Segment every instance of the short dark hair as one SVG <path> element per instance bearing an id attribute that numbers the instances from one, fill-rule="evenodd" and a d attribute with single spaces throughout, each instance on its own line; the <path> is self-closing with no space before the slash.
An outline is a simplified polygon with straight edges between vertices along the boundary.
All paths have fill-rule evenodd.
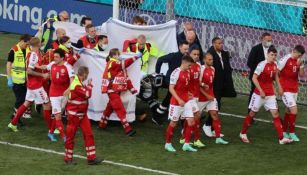
<path id="1" fill-rule="evenodd" d="M 93 24 L 89 24 L 84 27 L 87 29 L 91 29 L 89 28 L 95 27 Z"/>
<path id="2" fill-rule="evenodd" d="M 262 39 L 268 36 L 271 36 L 271 34 L 267 32 L 265 32 L 261 35 L 261 39 Z"/>
<path id="3" fill-rule="evenodd" d="M 206 52 L 203 57 L 203 59 L 209 56 L 212 56 L 213 57 L 211 53 L 207 52 Z"/>
<path id="4" fill-rule="evenodd" d="M 85 21 L 89 20 L 92 21 L 92 18 L 87 16 L 86 16 L 82 18 L 80 23 L 82 27 L 84 24 L 85 26 Z"/>
<path id="5" fill-rule="evenodd" d="M 61 58 L 64 58 L 65 56 L 65 51 L 63 49 L 59 48 L 55 50 L 54 49 L 54 54 L 56 54 L 56 53 L 60 55 Z"/>
<path id="6" fill-rule="evenodd" d="M 27 42 L 31 40 L 32 36 L 28 34 L 23 34 L 25 35 L 21 35 L 20 40 L 21 41 Z"/>
<path id="7" fill-rule="evenodd" d="M 189 43 L 185 40 L 179 42 L 179 46 L 185 45 L 189 45 Z"/>
<path id="8" fill-rule="evenodd" d="M 214 43 L 218 40 L 223 40 L 219 37 L 214 37 L 212 40 L 212 45 Z"/>
<path id="9" fill-rule="evenodd" d="M 65 36 L 64 36 L 60 38 L 59 43 L 62 44 L 66 43 L 70 38 L 71 37 Z"/>
<path id="10" fill-rule="evenodd" d="M 98 38 L 98 40 L 101 40 L 105 38 L 109 38 L 105 35 L 99 35 Z"/>
<path id="11" fill-rule="evenodd" d="M 271 53 L 277 53 L 277 49 L 273 46 L 270 46 L 267 53 L 273 52 Z"/>
<path id="12" fill-rule="evenodd" d="M 194 63 L 194 61 L 192 57 L 188 55 L 184 55 L 182 58 L 182 61 L 193 63 Z"/>
<path id="13" fill-rule="evenodd" d="M 294 48 L 294 50 L 302 54 L 302 56 L 305 52 L 305 48 L 301 45 L 296 45 Z"/>
<path id="14" fill-rule="evenodd" d="M 200 51 L 199 45 L 198 47 L 196 44 L 191 44 L 193 45 L 190 45 L 189 49 L 189 53 L 190 53 L 194 50 L 196 50 Z"/>
<path id="15" fill-rule="evenodd" d="M 146 24 L 146 22 L 142 17 L 138 16 L 134 16 L 132 19 L 132 24 L 137 23 Z"/>

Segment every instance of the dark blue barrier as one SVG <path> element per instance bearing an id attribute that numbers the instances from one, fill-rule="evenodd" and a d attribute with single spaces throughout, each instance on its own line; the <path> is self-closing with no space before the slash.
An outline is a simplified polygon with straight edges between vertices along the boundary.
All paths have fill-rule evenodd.
<path id="1" fill-rule="evenodd" d="M 112 16 L 112 5 L 90 3 L 82 1 L 70 0 L 49 0 L 51 1 L 43 0 L 0 0 L 0 31 L 3 31 L 17 33 L 24 33 L 35 34 L 38 28 L 41 24 L 44 19 L 48 16 L 57 15 L 60 11 L 65 10 L 70 14 L 70 22 L 80 23 L 82 16 L 89 16 L 93 18 L 93 21 L 96 26 L 101 25 L 105 21 Z"/>

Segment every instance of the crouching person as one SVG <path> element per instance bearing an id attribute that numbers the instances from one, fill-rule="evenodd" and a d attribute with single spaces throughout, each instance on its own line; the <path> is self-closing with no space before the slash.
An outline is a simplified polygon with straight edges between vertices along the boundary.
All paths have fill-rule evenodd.
<path id="1" fill-rule="evenodd" d="M 87 116 L 88 104 L 88 100 L 91 96 L 92 90 L 92 84 L 90 79 L 87 85 L 82 84 L 88 78 L 89 71 L 87 67 L 80 67 L 78 70 L 78 74 L 74 78 L 69 88 L 70 90 L 69 99 L 66 107 L 68 123 L 67 124 L 67 139 L 65 143 L 65 154 L 64 159 L 66 164 L 76 164 L 72 160 L 73 156 L 73 152 L 74 142 L 75 135 L 79 125 L 82 131 L 85 144 L 85 147 L 87 155 L 88 165 L 99 165 L 103 160 L 96 158 L 96 153 L 94 139 L 92 130 L 90 122 Z"/>

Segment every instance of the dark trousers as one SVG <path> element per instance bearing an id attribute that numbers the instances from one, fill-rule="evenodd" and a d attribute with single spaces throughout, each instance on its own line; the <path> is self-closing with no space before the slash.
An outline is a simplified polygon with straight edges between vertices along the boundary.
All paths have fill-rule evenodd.
<path id="1" fill-rule="evenodd" d="M 171 96 L 172 98 L 172 95 L 169 90 L 169 82 L 164 82 L 163 84 L 163 88 L 164 88 L 168 90 L 166 95 L 163 100 L 161 104 L 163 105 L 161 106 L 168 107 L 169 107 Z"/>
<path id="2" fill-rule="evenodd" d="M 256 87 L 255 86 L 253 82 L 252 81 L 251 79 L 251 88 L 248 101 L 248 107 L 250 102 L 250 101 Z M 248 114 L 250 110 L 248 108 Z"/>
<path id="3" fill-rule="evenodd" d="M 13 90 L 15 97 L 16 101 L 15 102 L 15 109 L 18 109 L 20 105 L 21 106 L 25 101 L 25 100 L 27 89 L 26 84 L 14 84 L 13 86 Z"/>

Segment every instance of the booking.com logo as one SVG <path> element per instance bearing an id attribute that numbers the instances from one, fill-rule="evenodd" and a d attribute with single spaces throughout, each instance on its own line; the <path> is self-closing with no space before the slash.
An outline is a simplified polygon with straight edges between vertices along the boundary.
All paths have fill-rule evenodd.
<path id="1" fill-rule="evenodd" d="M 10 0 L 3 0 L 2 4 L 0 1 L 0 18 L 2 18 L 5 20 L 9 20 L 13 21 L 31 23 L 31 29 L 36 30 L 37 30 L 39 26 L 41 26 L 44 17 L 42 16 L 43 12 L 43 9 L 39 7 L 30 7 L 26 5 L 22 5 L 18 4 L 19 0 L 14 0 L 13 2 Z M 84 15 L 82 15 L 75 13 L 70 13 L 70 20 L 71 22 L 80 23 L 81 20 Z M 49 10 L 47 13 L 46 17 L 54 16 L 58 14 L 58 12 L 54 10 Z"/>

